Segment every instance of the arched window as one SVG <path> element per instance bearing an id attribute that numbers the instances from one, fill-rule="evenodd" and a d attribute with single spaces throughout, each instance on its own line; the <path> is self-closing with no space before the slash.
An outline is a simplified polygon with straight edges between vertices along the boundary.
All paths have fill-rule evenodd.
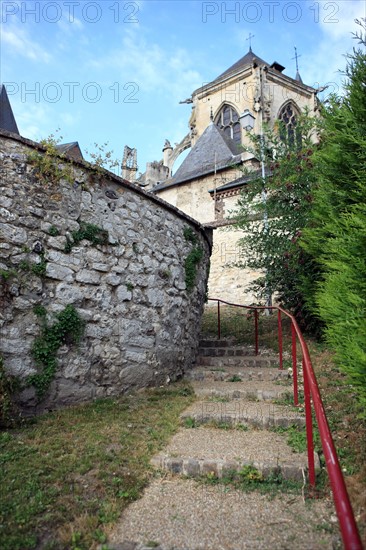
<path id="1" fill-rule="evenodd" d="M 297 119 L 299 115 L 299 111 L 295 105 L 291 102 L 287 102 L 281 109 L 278 116 L 279 121 L 281 122 L 279 131 L 281 140 L 287 143 L 290 147 L 299 146 L 301 143 L 301 137 L 296 130 L 297 124 Z"/>
<path id="2" fill-rule="evenodd" d="M 241 144 L 241 129 L 238 112 L 232 107 L 226 104 L 220 109 L 220 110 L 215 120 L 215 124 L 229 137 L 233 139 L 237 144 Z"/>

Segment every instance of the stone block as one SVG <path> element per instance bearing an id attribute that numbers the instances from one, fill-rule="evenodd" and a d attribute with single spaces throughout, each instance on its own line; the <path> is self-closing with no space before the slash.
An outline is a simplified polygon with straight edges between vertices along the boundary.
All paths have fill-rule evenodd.
<path id="1" fill-rule="evenodd" d="M 81 271 L 76 274 L 76 281 L 79 282 L 96 285 L 100 283 L 100 274 L 94 271 L 85 269 L 82 269 Z"/>
<path id="2" fill-rule="evenodd" d="M 127 289 L 126 285 L 122 285 L 118 287 L 117 292 L 117 299 L 120 301 L 130 301 L 132 298 L 132 293 L 131 291 Z"/>
<path id="3" fill-rule="evenodd" d="M 74 273 L 69 267 L 61 266 L 55 263 L 47 263 L 46 268 L 46 275 L 52 279 L 60 280 L 68 282 L 72 282 L 74 279 Z"/>
<path id="4" fill-rule="evenodd" d="M 196 477 L 199 476 L 200 472 L 200 465 L 198 460 L 194 459 L 189 459 L 184 461 L 183 469 L 183 473 L 188 476 Z"/>
<path id="5" fill-rule="evenodd" d="M 25 229 L 6 223 L 0 222 L 0 230 L 2 239 L 14 244 L 25 244 L 28 239 L 28 235 Z"/>

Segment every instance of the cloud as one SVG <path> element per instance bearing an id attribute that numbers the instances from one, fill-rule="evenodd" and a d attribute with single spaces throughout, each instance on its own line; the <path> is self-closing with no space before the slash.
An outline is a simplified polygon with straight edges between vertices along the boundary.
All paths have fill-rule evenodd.
<path id="1" fill-rule="evenodd" d="M 161 93 L 169 96 L 169 100 L 174 103 L 185 98 L 202 83 L 202 77 L 198 71 L 193 68 L 191 59 L 187 50 L 180 48 L 169 51 L 155 43 L 150 43 L 143 36 L 140 30 L 129 29 L 124 33 L 121 46 L 98 58 L 90 59 L 89 65 L 100 70 L 113 68 L 114 75 L 118 75 L 121 82 L 136 82 L 141 92 L 148 92 Z"/>
<path id="2" fill-rule="evenodd" d="M 48 63 L 51 61 L 52 57 L 47 51 L 28 36 L 24 28 L 19 28 L 21 27 L 10 24 L 8 28 L 2 27 L 2 42 L 8 46 L 11 51 L 16 53 L 33 61 Z"/>
<path id="3" fill-rule="evenodd" d="M 365 16 L 365 4 L 363 0 L 339 0 L 336 2 L 328 2 L 323 0 L 319 3 L 320 9 L 319 16 L 319 23 L 324 34 L 331 40 L 336 41 L 346 37 L 355 29 L 355 19 L 360 19 Z"/>
<path id="4" fill-rule="evenodd" d="M 353 47 L 357 45 L 355 39 L 354 41 L 351 34 L 358 29 L 354 19 L 359 19 L 364 16 L 364 2 L 357 0 L 339 0 L 335 2 L 322 1 L 318 3 L 319 9 L 319 24 L 322 32 L 320 40 L 307 56 L 303 54 L 301 62 L 301 74 L 304 82 L 312 86 L 316 87 L 329 84 L 329 87 L 325 93 L 325 97 L 332 93 L 342 93 L 342 85 L 344 78 L 342 73 L 346 66 L 346 54 L 351 52 Z"/>

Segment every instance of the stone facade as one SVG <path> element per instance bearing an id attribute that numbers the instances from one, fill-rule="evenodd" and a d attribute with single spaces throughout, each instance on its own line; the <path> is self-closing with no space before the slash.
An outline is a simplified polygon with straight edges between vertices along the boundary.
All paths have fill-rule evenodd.
<path id="1" fill-rule="evenodd" d="M 24 380 L 37 371 L 31 351 L 34 341 L 40 333 L 40 321 L 34 311 L 35 305 L 46 308 L 49 325 L 68 304 L 73 305 L 85 322 L 85 331 L 80 343 L 74 346 L 64 345 L 58 350 L 56 375 L 43 401 L 37 404 L 34 388 L 30 387 L 22 391 L 19 399 L 24 409 L 32 413 L 101 397 L 118 395 L 134 388 L 165 384 L 177 378 L 192 365 L 197 350 L 200 319 L 204 303 L 209 258 L 211 250 L 210 233 L 198 223 L 162 200 L 107 172 L 96 172 L 85 163 L 59 160 L 61 172 L 65 166 L 72 168 L 72 181 L 42 183 L 27 155 L 37 150 L 44 154 L 37 144 L 1 130 L 0 135 L 1 190 L 0 199 L 0 301 L 0 352 L 7 372 Z M 66 245 L 82 224 L 92 224 L 108 232 L 106 244 L 96 244 L 84 239 L 67 251 Z M 185 280 L 185 261 L 193 246 L 202 248 L 203 256 L 197 267 L 196 280 L 192 291 L 187 291 Z M 43 264 L 44 272 L 40 275 L 35 274 L 33 266 Z M 187 227 L 194 236 L 194 245 L 187 237 Z"/>

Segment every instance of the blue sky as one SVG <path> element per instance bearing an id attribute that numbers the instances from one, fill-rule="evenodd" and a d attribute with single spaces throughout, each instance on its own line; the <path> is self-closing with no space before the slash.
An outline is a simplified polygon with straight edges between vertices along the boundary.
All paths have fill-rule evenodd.
<path id="1" fill-rule="evenodd" d="M 20 132 L 23 136 L 37 140 L 49 136 L 59 128 L 64 142 L 79 141 L 82 150 L 93 150 L 95 142 L 101 144 L 108 142 L 107 150 L 114 150 L 114 158 L 122 158 L 124 145 L 137 148 L 139 169 L 144 172 L 146 161 L 161 159 L 164 141 L 179 142 L 187 133 L 191 106 L 178 102 L 189 97 L 193 90 L 215 78 L 245 54 L 249 48 L 248 35 L 253 34 L 252 49 L 256 54 L 270 63 L 276 60 L 286 67 L 285 74 L 295 76 L 294 46 L 298 48 L 300 72 L 304 82 L 316 87 L 330 83 L 327 93 L 340 90 L 342 77 L 337 71 L 345 67 L 344 54 L 351 51 L 356 44 L 351 35 L 356 29 L 355 18 L 365 17 L 365 2 L 361 0 L 316 1 L 312 0 L 217 1 L 121 0 L 37 1 L 1 0 L 1 40 L 0 81 L 6 84 Z"/>

